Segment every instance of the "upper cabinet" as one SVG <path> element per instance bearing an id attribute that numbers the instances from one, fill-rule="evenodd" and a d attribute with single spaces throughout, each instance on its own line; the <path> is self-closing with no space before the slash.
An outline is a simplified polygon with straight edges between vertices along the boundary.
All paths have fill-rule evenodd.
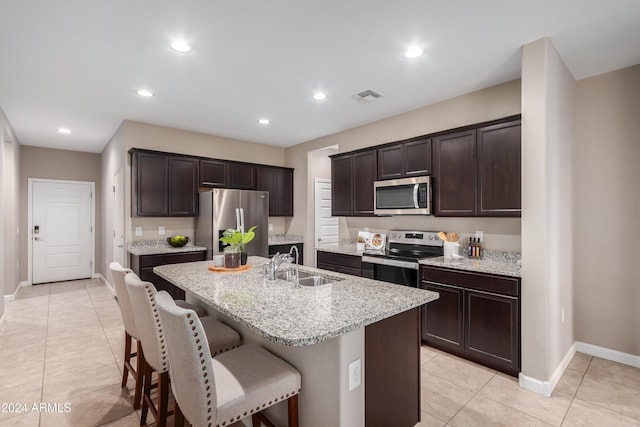
<path id="1" fill-rule="evenodd" d="M 439 135 L 433 138 L 434 172 L 433 198 L 435 207 L 434 214 L 440 216 L 520 216 L 521 210 L 521 121 L 517 119 L 461 131 Z"/>
<path id="2" fill-rule="evenodd" d="M 521 120 L 515 120 L 510 122 L 479 128 L 477 134 L 478 184 L 477 214 L 481 216 L 520 216 L 521 212 Z"/>
<path id="3" fill-rule="evenodd" d="M 378 180 L 394 179 L 417 176 L 430 175 L 432 172 L 432 143 L 431 138 L 424 138 L 381 147 L 377 151 L 377 165 L 378 169 L 377 176 Z"/>
<path id="4" fill-rule="evenodd" d="M 374 204 L 373 185 L 377 178 L 377 152 L 375 149 L 362 151 L 351 154 L 332 156 L 332 216 L 373 216 Z"/>
<path id="5" fill-rule="evenodd" d="M 199 187 L 212 187 L 223 188 L 227 187 L 228 171 L 228 166 L 227 162 L 215 160 L 209 160 L 201 159 L 199 162 Z"/>
<path id="6" fill-rule="evenodd" d="M 256 166 L 252 164 L 228 162 L 228 188 L 246 190 L 256 190 Z"/>
<path id="7" fill-rule="evenodd" d="M 133 183 L 132 202 L 133 216 L 144 217 L 190 216 L 197 216 L 197 203 L 196 199 L 198 180 L 198 160 L 189 157 L 149 151 L 132 150 L 132 171 Z"/>
<path id="8" fill-rule="evenodd" d="M 267 190 L 270 195 L 270 216 L 293 216 L 293 169 L 246 163 L 196 157 L 134 148 L 130 150 L 132 165 L 132 217 L 192 217 L 198 215 L 198 187 L 226 188 L 250 190 Z"/>
<path id="9" fill-rule="evenodd" d="M 256 166 L 257 182 L 257 190 L 265 191 L 269 191 L 269 216 L 293 216 L 293 169 L 267 166 Z"/>

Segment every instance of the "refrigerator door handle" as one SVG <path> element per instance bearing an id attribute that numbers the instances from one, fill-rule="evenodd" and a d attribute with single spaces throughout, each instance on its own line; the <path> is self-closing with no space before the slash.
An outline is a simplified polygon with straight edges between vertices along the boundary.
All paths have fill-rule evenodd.
<path id="1" fill-rule="evenodd" d="M 236 219 L 237 229 L 242 233 L 244 233 L 244 213 L 243 208 L 236 208 Z"/>

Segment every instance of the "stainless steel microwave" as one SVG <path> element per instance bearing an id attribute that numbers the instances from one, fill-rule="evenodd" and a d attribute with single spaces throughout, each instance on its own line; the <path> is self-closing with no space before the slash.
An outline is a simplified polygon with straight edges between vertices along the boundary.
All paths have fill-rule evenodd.
<path id="1" fill-rule="evenodd" d="M 421 177 L 409 178 L 393 180 L 377 181 L 374 184 L 374 214 L 379 215 L 431 215 L 431 176 L 423 176 Z"/>

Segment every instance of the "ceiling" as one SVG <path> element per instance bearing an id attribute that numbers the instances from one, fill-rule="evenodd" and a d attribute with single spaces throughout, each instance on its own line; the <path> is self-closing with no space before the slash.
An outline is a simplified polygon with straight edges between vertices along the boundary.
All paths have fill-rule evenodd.
<path id="1" fill-rule="evenodd" d="M 287 147 L 520 77 L 521 45 L 548 36 L 577 80 L 640 63 L 640 0 L 397 0 L 393 1 L 345 0 L 306 1 L 298 0 L 192 0 L 188 1 L 146 0 L 19 0 L 0 3 L 0 103 L 21 144 L 100 153 L 124 119 Z M 367 88 L 384 95 L 371 103 L 359 103 L 350 96 Z M 177 37 L 192 43 L 191 53 L 177 53 L 168 46 Z M 425 55 L 409 61 L 402 54 L 411 45 L 422 46 Z M 142 87 L 155 93 L 152 98 L 143 98 L 135 92 Z M 311 97 L 316 90 L 326 92 L 327 100 L 317 101 Z M 56 131 L 63 126 L 72 132 L 64 136 Z M 269 118 L 269 125 L 259 125 L 259 118 Z"/>

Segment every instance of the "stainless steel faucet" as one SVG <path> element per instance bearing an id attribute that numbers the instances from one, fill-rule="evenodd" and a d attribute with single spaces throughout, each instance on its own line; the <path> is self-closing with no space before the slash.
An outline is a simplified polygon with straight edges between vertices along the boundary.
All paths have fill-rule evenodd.
<path id="1" fill-rule="evenodd" d="M 267 278 L 269 280 L 276 280 L 275 276 L 278 269 L 283 262 L 292 262 L 292 257 L 288 254 L 281 254 L 278 252 L 271 258 L 268 264 L 264 264 L 263 269 L 263 278 Z"/>
<path id="2" fill-rule="evenodd" d="M 289 258 L 292 258 L 292 253 L 295 248 L 295 256 L 296 270 L 295 279 L 296 283 L 296 287 L 299 286 L 299 253 L 296 245 L 292 245 L 289 252 Z"/>

